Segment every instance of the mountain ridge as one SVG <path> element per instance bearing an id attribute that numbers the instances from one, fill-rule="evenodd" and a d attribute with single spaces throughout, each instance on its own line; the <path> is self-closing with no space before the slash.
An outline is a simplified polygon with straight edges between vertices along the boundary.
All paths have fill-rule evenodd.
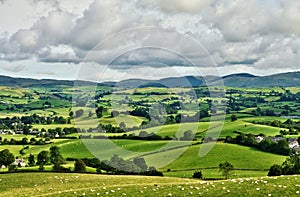
<path id="1" fill-rule="evenodd" d="M 247 73 L 240 73 L 232 74 L 220 77 L 211 75 L 203 77 L 199 76 L 193 76 L 173 77 L 163 78 L 158 80 L 130 79 L 125 80 L 118 82 L 110 82 L 110 81 L 98 83 L 98 85 L 118 86 L 126 88 L 149 87 L 179 87 L 204 86 L 207 84 L 211 86 L 216 85 L 224 84 L 224 86 L 237 87 L 264 87 L 281 86 L 285 87 L 294 86 L 300 86 L 300 72 L 288 72 L 286 73 L 282 73 L 265 76 L 258 76 Z M 41 79 L 23 78 L 18 78 L 0 75 L 0 86 L 7 86 L 27 88 L 32 87 L 38 87 L 71 86 L 78 85 L 82 86 L 87 85 L 95 85 L 95 82 L 76 80 Z"/>

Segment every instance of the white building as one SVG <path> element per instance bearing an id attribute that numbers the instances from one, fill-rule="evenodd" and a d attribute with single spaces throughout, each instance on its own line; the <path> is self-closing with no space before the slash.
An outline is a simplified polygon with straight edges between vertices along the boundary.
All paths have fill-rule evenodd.
<path id="1" fill-rule="evenodd" d="M 15 159 L 15 161 L 10 165 L 13 165 L 21 167 L 25 167 L 26 165 L 25 161 L 22 159 Z"/>

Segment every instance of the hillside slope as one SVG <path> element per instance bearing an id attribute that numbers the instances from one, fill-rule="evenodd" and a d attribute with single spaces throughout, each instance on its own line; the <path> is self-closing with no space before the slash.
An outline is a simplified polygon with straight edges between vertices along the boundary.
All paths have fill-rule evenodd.
<path id="1" fill-rule="evenodd" d="M 131 79 L 122 81 L 117 83 L 115 82 L 108 82 L 100 83 L 100 85 L 106 85 L 111 86 L 116 85 L 120 87 L 126 88 L 149 87 L 168 87 L 170 88 L 177 87 L 204 86 L 205 84 L 216 85 L 224 84 L 225 86 L 236 87 L 264 87 L 281 86 L 283 87 L 300 86 L 300 72 L 293 72 L 289 73 L 284 73 L 267 76 L 256 76 L 246 73 L 234 74 L 221 77 L 213 76 L 207 76 L 203 77 L 199 76 L 195 76 L 175 77 L 165 78 L 158 80 Z M 4 76 L 0 76 L 0 83 L 2 86 L 23 87 L 43 87 L 66 86 L 73 86 L 75 81 L 63 80 L 45 79 L 37 80 L 39 79 L 19 78 L 15 78 Z M 95 83 L 83 81 L 76 81 L 76 84 L 81 86 L 88 85 L 95 85 Z"/>

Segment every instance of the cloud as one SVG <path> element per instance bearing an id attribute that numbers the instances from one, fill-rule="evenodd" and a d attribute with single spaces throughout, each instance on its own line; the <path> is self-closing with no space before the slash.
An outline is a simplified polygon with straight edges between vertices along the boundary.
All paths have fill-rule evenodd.
<path id="1" fill-rule="evenodd" d="M 192 63 L 200 67 L 214 67 L 214 62 L 220 67 L 225 67 L 244 65 L 257 70 L 288 67 L 295 70 L 298 65 L 300 46 L 299 36 L 300 32 L 300 2 L 294 1 L 264 1 L 252 0 L 246 1 L 238 0 L 234 1 L 228 0 L 192 0 L 188 1 L 176 0 L 132 0 L 128 1 L 118 0 L 95 0 L 85 11 L 79 14 L 66 7 L 75 3 L 63 4 L 56 0 L 49 1 L 43 0 L 29 0 L 30 3 L 39 5 L 44 4 L 51 8 L 44 16 L 40 16 L 29 28 L 23 28 L 10 35 L 0 37 L 0 56 L 1 60 L 17 61 L 32 58 L 40 62 L 53 63 L 58 62 L 79 64 L 92 49 L 94 50 L 87 60 L 103 65 L 111 64 L 111 68 L 123 72 L 131 67 L 137 68 L 138 66 L 155 68 L 170 67 L 191 67 Z M 140 30 L 127 31 L 123 30 L 140 26 Z M 156 26 L 163 29 L 145 28 L 141 27 Z M 100 43 L 98 47 L 94 49 Z"/>
<path id="2" fill-rule="evenodd" d="M 72 45 L 79 48 L 83 50 L 90 50 L 96 46 L 100 42 L 110 36 L 121 31 L 131 28 L 139 26 L 155 25 L 155 19 L 149 20 L 145 20 L 144 17 L 138 14 L 135 9 L 133 2 L 131 2 L 120 0 L 104 0 L 100 1 L 96 0 L 90 6 L 84 13 L 82 17 L 77 20 L 76 21 L 71 33 L 71 37 L 73 41 Z"/>
<path id="3" fill-rule="evenodd" d="M 214 1 L 208 0 L 191 0 L 187 1 L 177 0 L 142 0 L 138 1 L 137 5 L 142 7 L 143 8 L 157 9 L 157 8 L 162 10 L 162 11 L 174 13 L 182 12 L 193 13 L 197 13 L 201 10 L 209 6 Z"/>
<path id="4" fill-rule="evenodd" d="M 6 71 L 16 73 L 20 72 L 26 67 L 23 65 L 10 65 L 4 64 L 6 65 L 0 65 L 0 68 Z"/>
<path id="5" fill-rule="evenodd" d="M 40 45 L 39 38 L 39 36 L 36 31 L 30 30 L 20 30 L 13 35 L 11 39 L 11 43 L 16 43 L 14 44 L 19 45 L 20 52 L 27 53 L 31 53 L 35 51 Z"/>
<path id="6" fill-rule="evenodd" d="M 70 47 L 66 45 L 60 45 L 58 46 L 51 46 L 44 48 L 40 50 L 38 55 L 39 61 L 44 62 L 55 63 L 59 62 L 72 63 L 79 63 L 80 61 L 80 60 L 76 55 L 73 49 Z"/>

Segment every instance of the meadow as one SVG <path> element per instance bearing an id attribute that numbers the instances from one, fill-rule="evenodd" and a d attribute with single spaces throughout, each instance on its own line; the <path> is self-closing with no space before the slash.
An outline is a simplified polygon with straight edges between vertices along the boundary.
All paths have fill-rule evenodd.
<path id="1" fill-rule="evenodd" d="M 227 180 L 213 181 L 204 181 L 193 179 L 188 179 L 165 177 L 152 177 L 130 176 L 117 176 L 86 174 L 71 174 L 49 173 L 18 173 L 14 174 L 2 174 L 0 180 L 0 196 L 150 196 L 226 196 L 299 196 L 300 186 L 299 182 L 300 176 L 267 177 L 243 178 Z"/>

